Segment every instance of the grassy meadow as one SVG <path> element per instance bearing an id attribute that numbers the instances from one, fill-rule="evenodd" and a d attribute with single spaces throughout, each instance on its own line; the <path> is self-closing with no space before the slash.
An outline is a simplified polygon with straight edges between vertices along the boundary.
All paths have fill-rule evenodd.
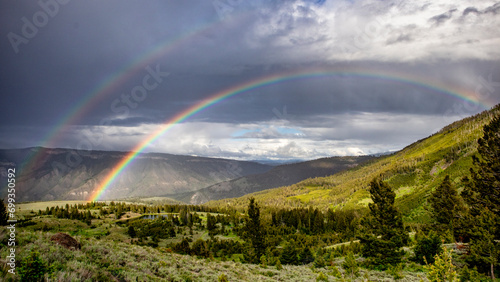
<path id="1" fill-rule="evenodd" d="M 93 219 L 90 226 L 79 220 L 63 219 L 45 215 L 36 215 L 36 209 L 42 210 L 47 207 L 64 206 L 67 202 L 39 202 L 22 204 L 20 216 L 27 221 L 18 229 L 16 238 L 18 245 L 16 249 L 18 259 L 29 256 L 31 251 L 36 251 L 47 267 L 44 277 L 45 281 L 393 281 L 393 276 L 390 272 L 361 269 L 356 276 L 349 275 L 342 267 L 345 258 L 338 257 L 331 260 L 328 265 L 316 268 L 312 262 L 306 265 L 283 265 L 279 271 L 276 266 L 242 263 L 237 255 L 225 258 L 214 257 L 202 258 L 194 256 L 177 254 L 167 247 L 170 243 L 180 242 L 184 237 L 207 240 L 209 236 L 206 230 L 194 228 L 191 236 L 187 230 L 179 232 L 176 237 L 158 241 L 158 247 L 134 244 L 127 232 L 127 225 L 122 222 L 135 220 L 139 214 L 126 212 L 118 220 L 111 214 L 100 219 Z M 81 244 L 81 250 L 70 250 L 51 242 L 50 237 L 59 232 L 69 234 Z M 405 277 L 399 281 L 419 281 L 426 276 L 421 267 L 411 262 L 399 273 Z M 19 281 L 19 277 L 5 273 L 5 267 L 1 276 L 4 281 Z M 220 240 L 242 240 L 235 234 L 231 232 L 228 236 L 216 235 Z M 0 233 L 0 240 L 4 245 L 8 235 L 6 228 L 1 228 Z M 202 224 L 206 224 L 207 213 L 200 213 Z M 0 252 L 0 257 L 6 257 L 8 249 L 3 247 Z M 330 249 L 339 246 L 329 246 L 324 249 Z M 76 204 L 84 202 L 70 202 Z M 97 209 L 91 212 L 98 213 Z M 150 237 L 145 241 L 151 241 Z"/>

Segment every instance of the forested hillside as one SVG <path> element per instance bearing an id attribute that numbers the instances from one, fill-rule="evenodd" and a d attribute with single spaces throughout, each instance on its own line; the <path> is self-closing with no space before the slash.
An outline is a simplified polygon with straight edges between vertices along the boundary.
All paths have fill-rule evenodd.
<path id="1" fill-rule="evenodd" d="M 239 178 L 215 184 L 192 193 L 187 193 L 183 200 L 192 204 L 201 204 L 213 200 L 238 197 L 263 190 L 294 184 L 308 178 L 332 175 L 339 172 L 355 167 L 365 162 L 376 158 L 371 156 L 349 156 L 345 157 L 333 157 L 277 166 L 268 171 L 263 173 L 240 177 Z"/>
<path id="2" fill-rule="evenodd" d="M 373 161 L 344 172 L 330 176 L 309 179 L 293 185 L 258 192 L 238 198 L 210 202 L 206 205 L 223 207 L 228 206 L 236 207 L 241 209 L 245 207 L 249 198 L 253 197 L 265 207 L 306 207 L 311 206 L 325 210 L 329 208 L 344 208 L 351 209 L 366 208 L 370 201 L 368 189 L 371 180 L 379 176 L 395 189 L 396 195 L 396 204 L 408 221 L 427 220 L 426 201 L 428 194 L 438 186 L 447 174 L 460 191 L 463 187 L 462 177 L 467 176 L 472 165 L 472 157 L 477 151 L 477 139 L 482 136 L 483 126 L 491 121 L 492 117 L 499 114 L 500 108 L 497 106 L 493 109 L 453 123 L 428 138 L 422 139 L 391 155 Z"/>

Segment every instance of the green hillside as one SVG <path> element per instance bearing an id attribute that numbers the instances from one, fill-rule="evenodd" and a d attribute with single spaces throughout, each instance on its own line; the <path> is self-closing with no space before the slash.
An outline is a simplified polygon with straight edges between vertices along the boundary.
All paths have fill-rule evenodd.
<path id="1" fill-rule="evenodd" d="M 477 152 L 477 139 L 482 136 L 482 127 L 500 112 L 500 107 L 496 105 L 493 109 L 456 122 L 444 128 L 430 137 L 420 140 L 393 154 L 370 162 L 350 170 L 332 176 L 309 179 L 290 186 L 267 190 L 237 198 L 208 202 L 208 206 L 230 206 L 244 209 L 250 197 L 254 197 L 262 206 L 273 207 L 303 207 L 312 206 L 324 209 L 331 208 L 356 209 L 366 207 L 370 200 L 367 189 L 371 180 L 376 176 L 380 176 L 396 190 L 396 204 L 405 217 L 406 221 L 426 222 L 427 214 L 425 207 L 427 195 L 440 184 L 446 175 L 450 176 L 457 188 L 462 189 L 461 178 L 469 174 L 469 169 L 472 165 L 472 156 Z"/>

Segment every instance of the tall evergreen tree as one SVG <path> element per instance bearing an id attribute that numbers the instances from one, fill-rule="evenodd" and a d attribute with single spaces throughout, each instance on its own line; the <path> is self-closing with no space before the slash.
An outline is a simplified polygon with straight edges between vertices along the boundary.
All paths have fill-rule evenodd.
<path id="1" fill-rule="evenodd" d="M 215 235 L 215 231 L 217 227 L 216 222 L 217 224 L 216 218 L 217 217 L 213 216 L 209 213 L 207 213 L 207 222 L 206 227 L 209 232 L 210 237 L 211 236 Z"/>
<path id="2" fill-rule="evenodd" d="M 3 200 L 1 200 L 0 207 L 0 226 L 7 225 L 8 217 L 7 207 L 6 206 Z"/>
<path id="3" fill-rule="evenodd" d="M 500 116 L 496 115 L 490 123 L 484 126 L 483 131 L 483 137 L 478 140 L 478 156 L 473 156 L 473 163 L 476 169 L 471 169 L 471 179 L 466 184 L 466 188 L 464 192 L 464 198 L 470 207 L 472 216 L 479 215 L 485 207 L 496 215 L 500 216 Z"/>
<path id="4" fill-rule="evenodd" d="M 92 216 L 90 212 L 90 210 L 87 210 L 86 214 L 85 212 L 85 222 L 89 225 L 91 225 Z"/>
<path id="5" fill-rule="evenodd" d="M 263 228 L 260 221 L 260 208 L 253 197 L 249 199 L 248 212 L 248 218 L 246 222 L 245 230 L 246 232 L 246 236 L 250 241 L 255 252 L 256 257 L 259 258 L 265 253 L 264 232 Z"/>
<path id="6" fill-rule="evenodd" d="M 280 262 L 284 264 L 298 265 L 299 263 L 299 259 L 298 254 L 299 254 L 295 241 L 291 240 L 291 241 L 287 243 L 284 247 L 280 258 Z"/>
<path id="7" fill-rule="evenodd" d="M 471 179 L 466 179 L 466 188 L 462 194 L 469 207 L 470 213 L 465 221 L 464 225 L 468 227 L 466 231 L 470 237 L 470 252 L 469 263 L 472 265 L 478 265 L 481 270 L 489 272 L 493 280 L 495 276 L 494 269 L 498 265 L 500 253 L 500 142 L 500 116 L 496 115 L 489 124 L 485 125 L 483 129 L 483 137 L 478 140 L 478 156 L 473 156 L 473 162 L 476 169 L 471 169 Z"/>
<path id="8" fill-rule="evenodd" d="M 482 211 L 480 215 L 473 217 L 474 223 L 470 231 L 471 239 L 469 245 L 469 251 L 466 259 L 471 265 L 478 266 L 482 272 L 489 273 L 493 281 L 495 281 L 494 267 L 499 263 L 500 250 L 498 240 L 495 239 L 495 234 L 497 231 L 497 217 L 487 208 Z"/>
<path id="9" fill-rule="evenodd" d="M 454 221 L 462 207 L 462 203 L 460 198 L 456 189 L 451 182 L 449 175 L 446 175 L 443 181 L 439 187 L 430 195 L 429 200 L 433 212 L 432 214 L 437 223 L 447 226 L 450 230 L 452 228 Z"/>
<path id="10" fill-rule="evenodd" d="M 408 235 L 404 228 L 402 218 L 399 212 L 394 205 L 395 195 L 390 186 L 379 178 L 376 178 L 371 182 L 369 190 L 373 203 L 369 203 L 370 215 L 364 219 L 365 226 L 363 234 L 359 236 L 362 246 L 362 253 L 368 260 L 371 264 L 376 265 L 382 268 L 400 263 L 404 252 L 400 249 L 407 244 L 409 239 Z"/>
<path id="11" fill-rule="evenodd" d="M 138 235 L 137 234 L 134 227 L 133 226 L 129 226 L 128 231 L 128 233 L 131 238 L 134 238 Z"/>

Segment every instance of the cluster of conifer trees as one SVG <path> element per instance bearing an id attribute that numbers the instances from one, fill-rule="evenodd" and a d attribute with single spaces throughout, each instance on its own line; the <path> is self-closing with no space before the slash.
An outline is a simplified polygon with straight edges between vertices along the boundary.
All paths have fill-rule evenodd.
<path id="1" fill-rule="evenodd" d="M 459 194 L 450 177 L 446 176 L 441 184 L 428 198 L 434 223 L 427 227 L 428 233 L 421 234 L 417 239 L 417 244 L 414 249 L 416 262 L 432 263 L 434 254 L 441 252 L 440 239 L 448 237 L 450 241 L 464 243 L 465 254 L 464 258 L 469 267 L 473 267 L 495 279 L 495 269 L 499 262 L 500 254 L 500 117 L 495 116 L 490 123 L 483 128 L 483 137 L 478 140 L 478 154 L 472 158 L 474 167 L 470 169 L 471 178 L 465 176 L 462 180 L 466 188 Z M 380 179 L 374 179 L 370 186 L 370 192 L 373 203 L 369 205 L 370 214 L 362 219 L 362 227 L 358 236 L 362 245 L 362 255 L 366 258 L 368 263 L 382 268 L 400 263 L 404 254 L 402 247 L 408 245 L 409 239 L 408 234 L 403 225 L 401 215 L 394 205 L 395 193 L 387 184 Z"/>
<path id="2" fill-rule="evenodd" d="M 80 220 L 87 223 L 89 225 L 91 225 L 91 220 L 97 217 L 91 213 L 90 210 L 91 204 L 87 207 L 80 205 L 80 209 L 77 205 L 72 205 L 66 204 L 66 207 L 59 207 L 59 206 L 48 208 L 44 211 L 39 210 L 38 215 L 51 215 L 57 218 L 61 218 L 72 219 Z"/>

